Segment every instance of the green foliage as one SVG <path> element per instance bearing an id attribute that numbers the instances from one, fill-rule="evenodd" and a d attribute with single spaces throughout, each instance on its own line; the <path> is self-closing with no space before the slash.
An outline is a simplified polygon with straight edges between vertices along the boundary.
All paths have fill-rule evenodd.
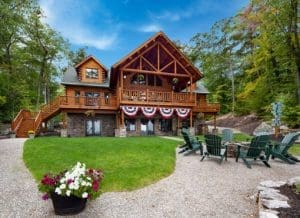
<path id="1" fill-rule="evenodd" d="M 208 33 L 198 33 L 193 38 L 189 55 L 190 59 L 200 67 L 205 76 L 205 80 L 207 87 L 212 93 L 211 99 L 221 102 L 221 113 L 227 113 L 234 105 L 235 113 L 242 114 L 255 113 L 264 117 L 270 113 L 270 104 L 279 98 L 283 95 L 289 100 L 284 102 L 285 110 L 283 113 L 285 122 L 291 126 L 296 126 L 296 122 L 300 122 L 292 116 L 299 117 L 300 91 L 300 48 L 299 21 L 297 17 L 297 11 L 299 7 L 299 1 L 295 0 L 281 0 L 267 1 L 251 0 L 248 6 L 232 18 L 225 19 L 218 22 L 214 25 Z"/>
<path id="2" fill-rule="evenodd" d="M 138 137 L 140 138 L 132 137 L 123 138 L 103 137 L 70 138 L 44 137 L 46 138 L 38 138 L 27 140 L 24 147 L 23 158 L 26 165 L 38 181 L 41 179 L 44 174 L 48 172 L 55 174 L 59 173 L 63 169 L 68 169 L 78 161 L 86 164 L 88 168 L 94 168 L 103 169 L 105 176 L 102 185 L 102 191 L 118 191 L 131 190 L 148 185 L 168 175 L 173 172 L 175 163 L 175 148 L 178 142 L 157 137 Z"/>

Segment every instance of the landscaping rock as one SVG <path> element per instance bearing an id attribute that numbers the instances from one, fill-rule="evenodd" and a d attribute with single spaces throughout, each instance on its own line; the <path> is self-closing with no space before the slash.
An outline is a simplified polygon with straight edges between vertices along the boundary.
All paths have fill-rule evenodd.
<path id="1" fill-rule="evenodd" d="M 259 213 L 259 217 L 262 218 L 278 218 L 277 214 L 279 213 L 277 211 L 267 210 L 265 211 L 260 211 Z"/>
<path id="2" fill-rule="evenodd" d="M 260 196 L 265 199 L 270 199 L 284 201 L 288 201 L 288 197 L 285 196 L 277 192 L 277 190 L 273 189 L 266 189 L 260 192 Z"/>
<path id="3" fill-rule="evenodd" d="M 290 187 L 291 186 L 297 183 L 300 183 L 300 176 L 296 177 L 295 177 L 288 180 L 287 183 Z"/>
<path id="4" fill-rule="evenodd" d="M 264 122 L 263 122 L 253 131 L 253 135 L 255 135 L 256 136 L 265 134 L 270 135 L 274 133 L 272 126 L 271 126 L 268 124 Z"/>
<path id="5" fill-rule="evenodd" d="M 277 188 L 285 184 L 286 184 L 286 182 L 280 181 L 276 181 L 276 182 L 269 180 L 265 181 L 264 181 L 260 183 L 260 186 L 262 186 L 270 188 Z"/>
<path id="6" fill-rule="evenodd" d="M 276 200 L 272 200 L 262 199 L 262 203 L 264 207 L 271 209 L 282 208 L 288 208 L 290 207 L 288 203 L 286 202 L 288 201 Z"/>

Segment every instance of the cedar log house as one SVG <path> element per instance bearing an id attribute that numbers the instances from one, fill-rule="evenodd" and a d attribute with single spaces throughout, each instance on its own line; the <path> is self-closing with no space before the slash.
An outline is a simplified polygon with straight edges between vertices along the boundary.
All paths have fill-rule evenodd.
<path id="1" fill-rule="evenodd" d="M 22 109 L 13 121 L 12 126 L 18 137 L 27 137 L 28 130 L 34 130 L 37 135 L 46 126 L 48 120 L 62 112 L 63 130 L 65 136 L 90 136 L 94 135 L 105 136 L 161 135 L 178 135 L 182 127 L 189 127 L 192 134 L 197 133 L 199 122 L 198 115 L 211 115 L 215 118 L 220 109 L 220 104 L 209 104 L 206 98 L 208 91 L 202 86 L 197 86 L 196 82 L 202 78 L 202 74 L 163 32 L 159 32 L 111 67 L 110 71 L 91 55 L 86 58 L 74 67 L 69 67 L 65 73 L 61 83 L 65 89 L 65 95 L 56 97 L 51 103 L 42 106 L 38 112 L 32 112 Z"/>

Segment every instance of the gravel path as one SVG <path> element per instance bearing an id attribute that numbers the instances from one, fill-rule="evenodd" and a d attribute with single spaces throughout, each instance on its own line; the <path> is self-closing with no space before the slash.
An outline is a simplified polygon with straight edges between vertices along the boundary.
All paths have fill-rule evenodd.
<path id="1" fill-rule="evenodd" d="M 86 210 L 76 217 L 199 217 L 251 217 L 255 216 L 256 210 L 255 202 L 249 198 L 256 193 L 256 187 L 260 181 L 267 180 L 283 180 L 300 175 L 300 169 L 299 164 L 295 165 L 290 165 L 284 164 L 278 161 L 270 161 L 271 169 L 265 167 L 262 163 L 254 164 L 252 170 L 246 168 L 242 162 L 236 164 L 234 160 L 230 158 L 220 166 L 213 158 L 206 159 L 202 162 L 199 161 L 199 155 L 194 155 L 186 156 L 178 155 L 177 158 L 175 172 L 167 178 L 163 179 L 156 183 L 141 189 L 130 192 L 105 193 L 99 198 L 94 201 L 88 202 Z M 6 139 L 0 141 L 0 217 L 45 217 L 54 216 L 51 201 L 40 201 L 41 195 L 37 190 L 37 185 L 31 175 L 22 162 L 22 149 L 25 139 Z"/>

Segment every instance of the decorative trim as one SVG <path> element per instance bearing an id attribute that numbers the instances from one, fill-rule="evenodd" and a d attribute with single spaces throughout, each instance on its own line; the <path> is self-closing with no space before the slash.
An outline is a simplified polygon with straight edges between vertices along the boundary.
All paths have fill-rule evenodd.
<path id="1" fill-rule="evenodd" d="M 190 112 L 191 109 L 187 108 L 176 108 L 177 115 L 181 118 L 186 118 Z"/>
<path id="2" fill-rule="evenodd" d="M 120 106 L 124 113 L 129 116 L 135 116 L 137 113 L 139 108 L 136 106 Z"/>
<path id="3" fill-rule="evenodd" d="M 173 115 L 174 109 L 172 108 L 159 108 L 160 114 L 165 118 L 169 118 Z"/>
<path id="4" fill-rule="evenodd" d="M 144 115 L 148 118 L 150 118 L 154 116 L 156 112 L 157 108 L 155 107 L 141 107 L 141 109 Z"/>

